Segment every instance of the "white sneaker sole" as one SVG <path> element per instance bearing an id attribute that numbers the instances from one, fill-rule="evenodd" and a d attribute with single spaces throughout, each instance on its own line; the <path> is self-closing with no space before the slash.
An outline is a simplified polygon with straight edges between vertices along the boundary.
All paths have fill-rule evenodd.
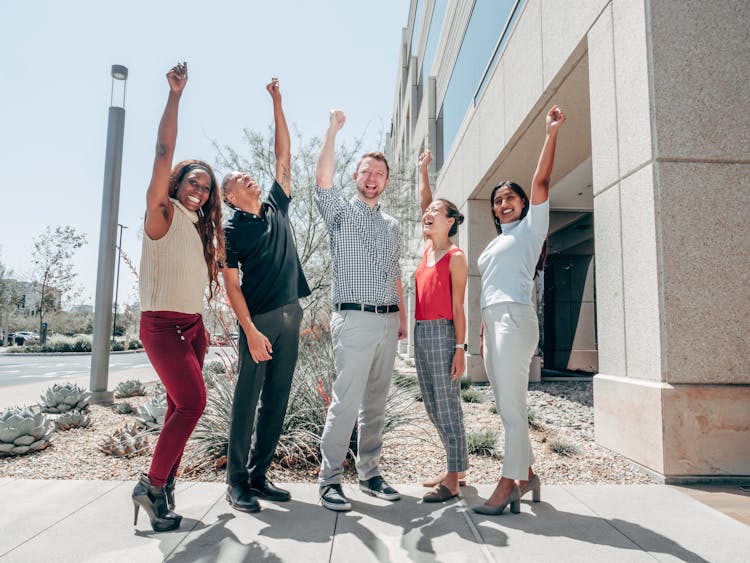
<path id="1" fill-rule="evenodd" d="M 328 502 L 321 497 L 321 502 L 322 506 L 330 510 L 335 511 L 340 511 L 342 512 L 351 510 L 352 507 L 350 503 L 343 504 L 339 503 L 334 503 Z"/>
<path id="2" fill-rule="evenodd" d="M 360 485 L 360 489 L 361 491 L 370 495 L 374 497 L 389 501 L 393 501 L 400 500 L 400 494 L 398 493 L 389 494 L 376 492 L 370 489 L 365 486 Z"/>

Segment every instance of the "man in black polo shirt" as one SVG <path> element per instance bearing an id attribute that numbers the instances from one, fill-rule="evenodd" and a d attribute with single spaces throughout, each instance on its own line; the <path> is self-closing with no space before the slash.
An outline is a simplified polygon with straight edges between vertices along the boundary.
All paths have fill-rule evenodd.
<path id="1" fill-rule="evenodd" d="M 301 267 L 289 221 L 288 211 L 291 198 L 290 165 L 290 138 L 282 107 L 278 80 L 274 78 L 267 88 L 273 100 L 275 136 L 276 179 L 265 202 L 261 202 L 261 189 L 249 175 L 238 172 L 229 173 L 222 182 L 224 202 L 236 210 L 225 226 L 226 248 L 226 263 L 222 271 L 228 297 L 241 327 L 239 339 L 239 374 L 234 395 L 227 461 L 227 499 L 235 510 L 255 512 L 261 509 L 256 497 L 285 502 L 291 498 L 289 492 L 274 486 L 266 476 L 276 448 L 284 418 L 298 353 L 299 331 L 303 313 L 297 299 L 309 295 L 310 291 Z M 256 408 L 260 397 L 260 403 L 253 447 L 250 451 Z M 241 284 L 238 266 L 243 270 Z"/>

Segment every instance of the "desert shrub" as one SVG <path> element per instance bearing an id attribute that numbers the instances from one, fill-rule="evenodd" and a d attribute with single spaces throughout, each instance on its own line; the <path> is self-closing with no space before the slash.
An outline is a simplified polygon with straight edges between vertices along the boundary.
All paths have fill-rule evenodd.
<path id="1" fill-rule="evenodd" d="M 460 378 L 460 387 L 462 390 L 471 388 L 471 381 L 467 376 L 466 378 L 465 376 Z"/>
<path id="2" fill-rule="evenodd" d="M 541 421 L 536 411 L 530 408 L 529 408 L 527 412 L 527 416 L 528 422 L 529 427 L 533 429 L 541 429 L 542 425 Z"/>
<path id="3" fill-rule="evenodd" d="M 464 402 L 471 403 L 478 403 L 482 402 L 482 394 L 480 390 L 472 387 L 468 387 L 470 388 L 461 389 L 461 397 Z"/>
<path id="4" fill-rule="evenodd" d="M 490 413 L 494 414 L 498 414 L 498 411 L 496 405 L 493 403 L 490 407 L 489 409 Z"/>
<path id="5" fill-rule="evenodd" d="M 577 455 L 580 453 L 580 449 L 576 445 L 569 443 L 557 438 L 553 438 L 547 442 L 549 448 L 551 452 L 555 453 L 563 457 L 569 457 Z"/>
<path id="6" fill-rule="evenodd" d="M 467 433 L 467 444 L 469 454 L 491 457 L 495 457 L 497 454 L 497 436 L 494 432 L 488 431 L 481 431 L 479 432 L 471 432 Z"/>
<path id="7" fill-rule="evenodd" d="M 275 461 L 284 467 L 303 468 L 320 465 L 319 445 L 331 396 L 331 390 L 335 375 L 335 366 L 330 334 L 327 329 L 317 328 L 303 331 L 300 337 L 299 357 L 290 392 L 287 410 L 276 452 Z M 235 366 L 231 366 L 227 376 L 214 378 L 213 385 L 208 390 L 206 408 L 192 436 L 186 464 L 195 470 L 200 470 L 215 465 L 216 460 L 226 455 L 234 389 L 237 375 Z M 391 386 L 386 407 L 385 433 L 392 432 L 418 418 L 412 407 L 415 393 L 413 388 L 396 385 Z M 356 434 L 353 433 L 351 447 L 356 443 Z"/>

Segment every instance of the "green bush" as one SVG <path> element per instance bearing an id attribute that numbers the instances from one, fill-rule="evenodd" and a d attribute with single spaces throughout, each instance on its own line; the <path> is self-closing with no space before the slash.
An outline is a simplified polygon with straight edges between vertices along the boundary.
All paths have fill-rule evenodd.
<path id="1" fill-rule="evenodd" d="M 127 349 L 130 350 L 134 350 L 141 349 L 143 346 L 141 341 L 137 338 L 131 338 L 128 343 Z"/>
<path id="2" fill-rule="evenodd" d="M 462 390 L 465 389 L 469 389 L 471 386 L 471 382 L 470 378 L 463 376 L 465 377 L 461 377 L 460 382 L 460 387 Z"/>
<path id="3" fill-rule="evenodd" d="M 111 351 L 124 351 L 125 347 L 124 348 L 124 343 L 119 341 L 116 341 L 111 344 Z"/>
<path id="4" fill-rule="evenodd" d="M 53 353 L 76 352 L 91 352 L 91 338 L 86 336 L 71 337 L 59 335 L 56 335 L 49 338 L 47 342 L 43 345 L 37 345 L 11 348 L 7 349 L 9 353 Z"/>
<path id="5" fill-rule="evenodd" d="M 541 420 L 540 420 L 536 411 L 532 409 L 528 409 L 527 414 L 528 424 L 530 428 L 535 429 L 540 429 L 542 426 Z"/>
<path id="6" fill-rule="evenodd" d="M 497 454 L 497 435 L 490 431 L 482 431 L 480 432 L 471 432 L 467 433 L 467 439 L 468 453 L 470 454 L 491 457 L 495 457 Z"/>
<path id="7" fill-rule="evenodd" d="M 325 421 L 335 374 L 335 365 L 330 333 L 326 329 L 308 330 L 301 333 L 298 361 L 292 383 L 287 410 L 276 452 L 275 461 L 284 467 L 309 468 L 320 464 L 319 444 Z M 186 457 L 186 465 L 195 470 L 201 470 L 214 466 L 217 459 L 226 454 L 233 396 L 237 372 L 234 364 L 226 377 L 212 377 L 213 385 L 208 388 L 206 408 L 191 438 L 190 447 Z M 415 391 L 410 386 L 402 387 L 397 384 L 391 386 L 387 401 L 384 433 L 390 432 L 417 420 L 413 407 Z M 353 433 L 353 446 L 357 441 Z"/>
<path id="8" fill-rule="evenodd" d="M 463 401 L 469 403 L 482 403 L 482 394 L 480 390 L 475 388 L 470 387 L 465 389 L 461 389 L 461 396 Z"/>
<path id="9" fill-rule="evenodd" d="M 498 412 L 497 408 L 495 404 L 492 404 L 489 409 L 490 413 L 494 414 L 498 414 Z"/>

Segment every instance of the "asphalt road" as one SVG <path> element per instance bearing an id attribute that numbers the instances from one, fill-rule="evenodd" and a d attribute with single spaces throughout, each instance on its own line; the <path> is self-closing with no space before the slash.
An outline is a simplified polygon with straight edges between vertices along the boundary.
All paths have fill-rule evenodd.
<path id="1" fill-rule="evenodd" d="M 50 380 L 56 380 L 68 378 L 79 377 L 90 373 L 91 355 L 69 355 L 27 356 L 20 354 L 0 354 L 0 388 Z M 110 371 L 114 372 L 136 368 L 142 368 L 150 366 L 149 360 L 144 352 L 137 353 L 115 354 L 110 356 Z M 221 348 L 211 348 L 208 353 L 206 359 L 212 359 Z"/>

